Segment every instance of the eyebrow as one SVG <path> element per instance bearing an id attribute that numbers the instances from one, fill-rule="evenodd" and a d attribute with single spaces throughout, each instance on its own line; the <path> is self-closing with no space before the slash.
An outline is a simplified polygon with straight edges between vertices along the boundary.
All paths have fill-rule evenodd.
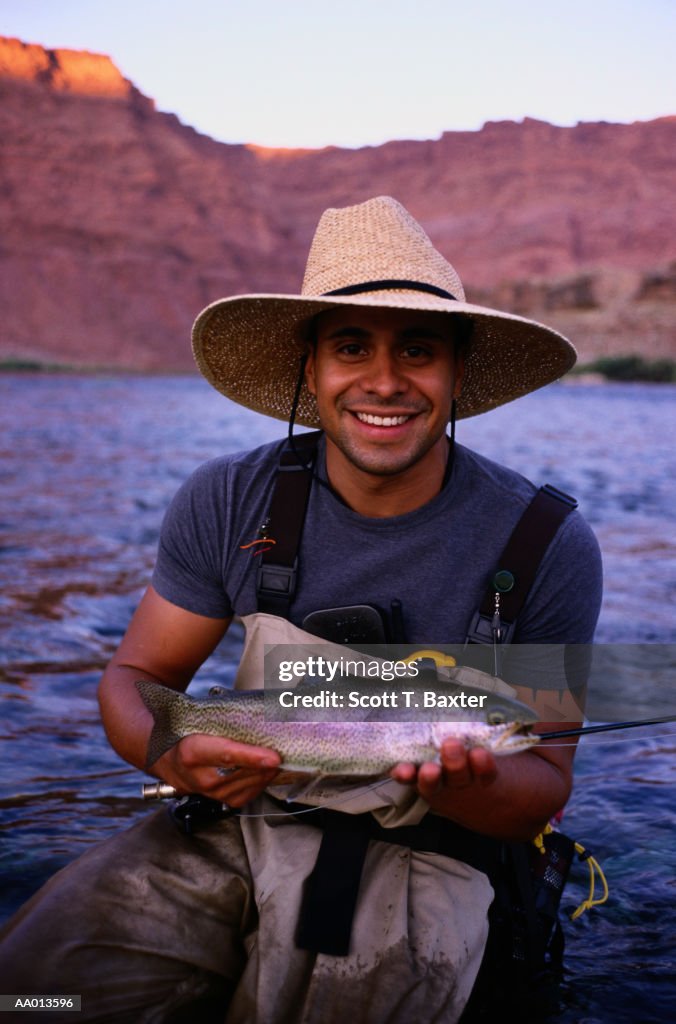
<path id="1" fill-rule="evenodd" d="M 414 338 L 418 339 L 437 340 L 445 341 L 450 340 L 442 331 L 431 327 L 420 325 L 413 325 L 401 331 L 401 337 L 404 339 Z"/>
<path id="2" fill-rule="evenodd" d="M 370 332 L 363 328 L 355 326 L 346 325 L 329 332 L 326 336 L 328 340 L 335 339 L 339 339 L 345 337 L 356 337 L 365 338 L 369 336 Z"/>
<path id="3" fill-rule="evenodd" d="M 432 341 L 436 340 L 445 342 L 452 340 L 441 331 L 424 325 L 411 325 L 401 331 L 399 336 L 402 341 L 408 341 L 412 339 L 423 339 Z M 339 340 L 343 338 L 368 338 L 371 334 L 370 330 L 354 325 L 352 326 L 348 324 L 329 332 L 325 337 L 329 340 Z"/>

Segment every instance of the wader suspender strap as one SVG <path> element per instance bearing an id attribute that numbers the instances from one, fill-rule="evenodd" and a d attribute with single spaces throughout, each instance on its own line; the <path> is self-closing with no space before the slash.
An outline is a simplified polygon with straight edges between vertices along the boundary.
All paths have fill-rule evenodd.
<path id="1" fill-rule="evenodd" d="M 535 579 L 541 560 L 566 516 L 577 507 L 576 499 L 547 484 L 539 490 L 516 525 L 501 556 L 498 568 L 471 623 L 466 642 L 483 644 L 508 643 L 512 640 L 518 616 Z M 499 635 L 496 636 L 496 612 L 499 607 Z"/>
<path id="2" fill-rule="evenodd" d="M 288 618 L 297 583 L 298 553 L 308 501 L 313 479 L 313 469 L 320 432 L 314 432 L 298 435 L 294 440 L 295 448 L 307 465 L 300 464 L 295 450 L 285 447 L 280 456 L 280 464 L 276 476 L 266 528 L 267 536 L 275 542 L 261 555 L 256 581 L 258 611 Z"/>

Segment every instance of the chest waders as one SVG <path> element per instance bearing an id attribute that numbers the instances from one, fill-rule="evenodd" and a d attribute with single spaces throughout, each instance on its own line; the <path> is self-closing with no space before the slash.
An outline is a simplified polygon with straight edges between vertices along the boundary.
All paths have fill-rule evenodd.
<path id="1" fill-rule="evenodd" d="M 561 977 L 563 939 L 556 912 L 573 857 L 574 843 L 558 832 L 545 836 L 545 857 L 530 843 L 511 843 L 482 836 L 430 811 L 418 825 L 384 828 L 370 813 L 348 814 L 320 807 L 298 819 L 324 832 L 315 865 L 307 881 L 297 927 L 296 943 L 299 948 L 336 956 L 347 956 L 362 870 L 369 842 L 375 840 L 455 858 L 487 874 L 496 894 L 489 913 L 490 931 L 482 966 L 462 1022 L 478 1021 L 508 1000 L 518 1002 L 520 1012 L 550 1012 Z M 468 625 L 466 645 L 492 646 L 496 670 L 499 663 L 499 648 L 513 639 L 518 618 L 545 553 L 566 516 L 578 506 L 576 500 L 547 484 L 538 491 L 509 537 L 481 604 Z M 320 431 L 294 437 L 294 447 L 282 449 L 265 530 L 276 541 L 262 553 L 256 583 L 258 611 L 289 619 L 297 585 L 298 557 Z"/>

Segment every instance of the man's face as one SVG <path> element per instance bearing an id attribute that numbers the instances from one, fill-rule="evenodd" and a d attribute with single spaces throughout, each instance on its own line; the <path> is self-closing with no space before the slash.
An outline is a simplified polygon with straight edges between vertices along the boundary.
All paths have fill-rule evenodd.
<path id="1" fill-rule="evenodd" d="M 455 358 L 450 317 L 440 313 L 355 306 L 333 309 L 317 316 L 317 342 L 308 359 L 306 374 L 308 388 L 316 397 L 321 423 L 328 439 L 353 466 L 367 473 L 385 477 L 399 474 L 425 460 L 447 455 L 445 433 L 450 416 L 452 398 L 459 394 L 463 368 L 461 360 Z"/>

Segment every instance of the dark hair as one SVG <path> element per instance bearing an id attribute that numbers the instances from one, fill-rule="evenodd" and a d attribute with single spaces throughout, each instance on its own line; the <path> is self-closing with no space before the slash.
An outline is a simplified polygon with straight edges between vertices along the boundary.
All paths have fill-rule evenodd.
<path id="1" fill-rule="evenodd" d="M 474 321 L 468 317 L 460 316 L 453 316 L 453 329 L 454 335 L 453 339 L 455 354 L 456 358 L 466 358 L 471 348 L 472 339 L 474 331 Z"/>

